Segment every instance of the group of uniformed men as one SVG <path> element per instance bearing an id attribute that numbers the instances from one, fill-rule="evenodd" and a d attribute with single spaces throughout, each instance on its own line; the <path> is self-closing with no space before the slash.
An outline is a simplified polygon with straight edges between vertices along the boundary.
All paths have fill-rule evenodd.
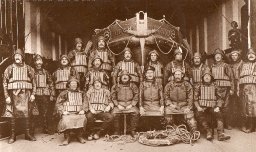
<path id="1" fill-rule="evenodd" d="M 64 138 L 63 145 L 67 145 L 70 141 L 70 134 L 74 131 L 80 143 L 85 143 L 84 132 L 88 135 L 88 140 L 99 139 L 100 135 L 106 132 L 113 122 L 114 130 L 113 134 L 118 135 L 120 134 L 121 117 L 124 113 L 129 115 L 129 129 L 131 136 L 134 136 L 141 116 L 151 115 L 152 117 L 142 117 L 159 120 L 159 117 L 153 117 L 155 115 L 160 115 L 164 116 L 166 125 L 175 125 L 182 115 L 183 122 L 187 124 L 192 132 L 197 130 L 197 120 L 206 132 L 206 137 L 209 141 L 213 139 L 212 128 L 214 126 L 208 118 L 216 119 L 218 140 L 222 141 L 230 139 L 230 136 L 224 134 L 224 124 L 230 129 L 230 120 L 229 115 L 232 111 L 231 107 L 232 102 L 238 101 L 242 116 L 244 116 L 242 130 L 245 132 L 252 132 L 254 128 L 252 120 L 256 117 L 256 70 L 255 65 L 256 53 L 251 49 L 249 49 L 246 62 L 241 60 L 241 51 L 235 48 L 231 53 L 231 64 L 225 63 L 223 59 L 225 55 L 222 50 L 216 49 L 214 53 L 214 63 L 210 66 L 204 63 L 200 53 L 195 53 L 193 57 L 193 65 L 191 66 L 184 61 L 181 48 L 177 48 L 174 53 L 175 59 L 169 63 L 164 67 L 159 58 L 159 53 L 155 50 L 149 52 L 149 60 L 143 71 L 140 65 L 132 59 L 132 51 L 127 46 L 124 50 L 124 59 L 116 64 L 114 55 L 107 49 L 104 37 L 99 36 L 96 49 L 88 50 L 84 50 L 84 44 L 80 38 L 75 38 L 74 50 L 70 51 L 68 55 L 62 55 L 59 60 L 59 68 L 52 74 L 43 68 L 43 58 L 39 55 L 34 56 L 35 69 L 24 63 L 24 54 L 20 49 L 16 50 L 13 56 L 14 63 L 7 67 L 4 73 L 3 83 L 6 102 L 6 108 L 5 117 L 10 117 L 11 127 L 11 135 L 8 142 L 13 143 L 16 139 L 15 130 L 16 118 L 25 118 L 26 130 L 25 139 L 35 141 L 34 132 L 34 124 L 35 102 L 38 109 L 44 132 L 48 134 L 48 128 L 54 107 L 61 118 L 57 128 L 58 132 L 64 134 Z M 103 120 L 101 128 L 97 130 L 94 129 L 96 119 Z M 146 126 L 150 125 L 157 125 L 149 119 Z"/>

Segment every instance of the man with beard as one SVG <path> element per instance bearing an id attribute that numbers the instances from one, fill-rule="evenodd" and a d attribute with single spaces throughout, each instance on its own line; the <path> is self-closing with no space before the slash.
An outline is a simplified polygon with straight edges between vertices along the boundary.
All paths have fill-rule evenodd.
<path id="1" fill-rule="evenodd" d="M 230 115 L 231 117 L 230 104 L 230 95 L 233 95 L 234 93 L 234 78 L 233 73 L 231 68 L 228 64 L 224 62 L 223 57 L 224 57 L 224 53 L 222 50 L 218 49 L 216 49 L 214 53 L 214 63 L 211 67 L 212 73 L 216 84 L 219 88 L 218 90 L 221 97 L 224 102 L 223 107 L 222 107 L 225 125 L 228 130 L 232 129 L 230 125 L 231 125 L 231 120 Z"/>
<path id="2" fill-rule="evenodd" d="M 90 140 L 95 139 L 95 140 L 99 139 L 100 135 L 108 129 L 113 119 L 113 115 L 110 112 L 111 108 L 112 110 L 114 106 L 111 100 L 111 95 L 109 90 L 105 88 L 102 87 L 102 84 L 100 79 L 95 79 L 93 83 L 93 87 L 89 88 L 89 89 L 86 94 L 87 100 L 89 104 L 89 111 L 86 116 L 87 116 L 88 122 L 87 128 L 89 133 L 88 140 Z M 95 122 L 95 118 L 98 119 L 103 120 L 103 122 L 101 128 L 101 129 L 96 132 L 93 132 L 93 128 L 95 125 L 94 120 Z"/>
<path id="3" fill-rule="evenodd" d="M 67 89 L 67 85 L 66 85 L 70 77 L 71 76 L 75 76 L 73 77 L 79 78 L 78 72 L 72 67 L 70 65 L 70 61 L 67 55 L 61 55 L 60 60 L 60 66 L 53 74 L 53 79 L 55 87 L 56 92 L 56 96 L 58 96 L 60 92 L 61 92 Z"/>
<path id="4" fill-rule="evenodd" d="M 30 132 L 30 125 L 31 121 L 30 117 L 32 113 L 32 109 L 31 106 L 35 99 L 36 87 L 36 85 L 34 77 L 34 72 L 33 68 L 28 65 L 25 64 L 23 51 L 21 49 L 17 49 L 14 54 L 13 56 L 14 60 L 14 63 L 8 66 L 4 72 L 3 83 L 5 100 L 7 105 L 6 106 L 7 110 L 3 117 L 10 117 L 11 119 L 11 134 L 8 143 L 10 144 L 15 142 L 16 138 L 15 131 L 16 123 L 16 119 L 19 118 L 25 118 L 26 130 L 25 134 L 25 138 L 26 140 L 35 141 L 36 139 Z"/>
<path id="5" fill-rule="evenodd" d="M 155 75 L 155 68 L 151 66 L 147 66 L 145 70 L 145 79 L 140 85 L 140 101 L 139 99 L 140 112 L 141 116 L 149 116 L 147 117 L 142 117 L 143 123 L 143 128 L 150 130 L 152 126 L 155 129 L 161 129 L 161 125 L 158 125 L 161 123 L 159 117 L 153 117 L 156 116 L 160 116 L 164 114 L 164 106 L 163 89 L 162 85 L 156 82 Z"/>
<path id="6" fill-rule="evenodd" d="M 238 107 L 241 107 L 241 103 L 239 94 L 238 93 L 239 73 L 239 69 L 241 66 L 243 62 L 241 58 L 241 50 L 237 49 L 233 49 L 231 53 L 230 54 L 230 60 L 231 58 L 230 66 L 233 72 L 234 78 L 234 91 L 233 95 L 230 96 L 230 100 L 234 102 L 229 103 L 231 104 L 230 105 L 232 120 L 233 121 L 237 118 L 241 117 L 241 112 L 242 112 L 240 108 Z"/>
<path id="7" fill-rule="evenodd" d="M 197 130 L 197 126 L 193 111 L 192 112 L 193 104 L 193 89 L 190 83 L 186 81 L 183 80 L 184 74 L 184 70 L 177 68 L 176 68 L 173 76 L 174 80 L 167 83 L 164 90 L 165 104 L 165 118 L 168 125 L 174 125 L 178 115 L 183 115 L 186 122 L 192 132 Z"/>
<path id="8" fill-rule="evenodd" d="M 174 79 L 173 76 L 175 70 L 177 69 L 181 69 L 185 75 L 184 78 L 185 81 L 189 81 L 190 75 L 190 68 L 188 64 L 184 62 L 182 55 L 182 51 L 180 47 L 178 48 L 174 51 L 174 53 L 175 59 L 167 64 L 164 71 L 164 85 L 165 85 L 170 81 Z"/>
<path id="9" fill-rule="evenodd" d="M 118 135 L 119 134 L 120 124 L 120 118 L 122 113 L 129 113 L 130 119 L 130 128 L 129 130 L 132 137 L 134 137 L 136 128 L 137 128 L 138 123 L 139 119 L 139 111 L 137 107 L 136 106 L 138 102 L 139 98 L 139 90 L 137 86 L 133 83 L 131 81 L 131 77 L 127 71 L 123 71 L 119 74 L 120 78 L 120 83 L 117 84 L 112 87 L 111 93 L 111 97 L 115 107 L 114 108 L 112 112 L 114 115 L 114 135 Z"/>
<path id="10" fill-rule="evenodd" d="M 114 84 L 119 83 L 120 79 L 120 75 L 121 71 L 126 71 L 130 74 L 129 75 L 131 78 L 130 82 L 135 83 L 137 85 L 139 85 L 140 81 L 141 83 L 143 79 L 141 68 L 138 63 L 133 60 L 132 57 L 132 53 L 130 48 L 126 47 L 124 50 L 124 60 L 119 62 L 115 67 L 113 73 Z"/>
<path id="11" fill-rule="evenodd" d="M 75 38 L 75 40 L 74 44 L 75 48 L 71 51 L 68 53 L 68 57 L 71 63 L 71 66 L 78 72 L 81 86 L 79 87 L 82 89 L 83 89 L 85 82 L 84 77 L 87 73 L 87 55 L 88 51 L 83 49 L 84 45 L 83 47 L 84 44 L 81 38 Z"/>
<path id="12" fill-rule="evenodd" d="M 71 132 L 75 132 L 77 138 L 79 142 L 83 144 L 87 141 L 83 138 L 84 127 L 85 129 L 87 121 L 85 114 L 88 110 L 89 105 L 88 104 L 85 93 L 79 89 L 79 83 L 78 79 L 74 77 L 70 77 L 67 84 L 67 90 L 65 90 L 61 92 L 57 99 L 56 106 L 58 114 L 61 116 L 61 120 L 59 121 L 58 128 L 58 132 L 60 133 L 64 133 L 64 140 L 62 143 L 64 146 L 69 144 L 70 140 L 70 136 Z"/>
<path id="13" fill-rule="evenodd" d="M 97 49 L 93 50 L 90 54 L 89 61 L 89 69 L 92 68 L 93 68 L 92 65 L 93 59 L 94 61 L 95 56 L 99 56 L 101 58 L 102 62 L 101 68 L 107 73 L 110 78 L 111 74 L 111 73 L 115 64 L 115 59 L 112 53 L 108 50 L 106 45 L 105 38 L 103 36 L 99 36 L 98 38 Z"/>
<path id="14" fill-rule="evenodd" d="M 193 64 L 191 72 L 192 77 L 191 78 L 191 83 L 192 83 L 194 88 L 198 87 L 202 81 L 202 72 L 206 67 L 207 66 L 203 63 L 202 62 L 202 57 L 200 53 L 198 52 L 196 52 L 193 57 Z"/>
<path id="15" fill-rule="evenodd" d="M 154 72 L 155 81 L 161 85 L 163 85 L 163 68 L 164 68 L 162 63 L 159 60 L 159 55 L 157 51 L 156 50 L 152 50 L 154 51 L 149 52 L 148 57 L 149 62 L 148 62 L 146 67 L 149 66 L 155 67 L 153 68 L 155 69 Z"/>
<path id="16" fill-rule="evenodd" d="M 248 50 L 247 57 L 247 61 L 243 63 L 242 64 L 239 70 L 239 79 L 240 77 L 239 84 L 240 96 L 241 98 L 243 115 L 243 119 L 242 126 L 243 124 L 242 131 L 243 131 L 247 133 L 253 132 L 255 128 L 256 108 L 256 67 L 255 69 L 256 63 L 256 54 L 252 48 Z"/>
<path id="17" fill-rule="evenodd" d="M 224 129 L 222 113 L 221 109 L 223 102 L 223 101 L 218 93 L 218 87 L 212 82 L 214 81 L 211 72 L 209 68 L 205 68 L 202 72 L 202 81 L 199 85 L 199 87 L 195 89 L 194 98 L 194 103 L 197 110 L 196 110 L 198 117 L 199 121 L 201 124 L 203 128 L 207 133 L 207 137 L 206 135 L 207 140 L 213 140 L 212 129 L 211 130 L 212 126 L 207 123 L 212 121 L 208 119 L 216 119 L 217 123 L 217 131 L 218 141 L 222 141 L 230 139 L 230 136 L 225 135 L 224 133 Z"/>
<path id="18" fill-rule="evenodd" d="M 36 102 L 38 107 L 40 120 L 41 124 L 43 127 L 43 132 L 47 134 L 48 132 L 49 134 L 49 130 L 48 128 L 51 121 L 52 115 L 49 110 L 50 106 L 49 102 L 53 102 L 55 95 L 54 84 L 51 76 L 48 71 L 43 68 L 43 60 L 41 56 L 39 55 L 35 55 L 34 60 L 35 67 L 35 71 L 36 91 Z"/>
<path id="19" fill-rule="evenodd" d="M 99 79 L 101 82 L 103 87 L 109 89 L 110 85 L 109 87 L 109 77 L 106 72 L 102 69 L 101 70 L 101 66 L 103 62 L 101 58 L 99 57 L 101 56 L 96 55 L 92 61 L 92 63 L 91 61 L 92 67 L 88 72 L 86 76 L 86 84 L 87 88 L 90 88 L 93 84 L 93 82 L 95 79 Z"/>

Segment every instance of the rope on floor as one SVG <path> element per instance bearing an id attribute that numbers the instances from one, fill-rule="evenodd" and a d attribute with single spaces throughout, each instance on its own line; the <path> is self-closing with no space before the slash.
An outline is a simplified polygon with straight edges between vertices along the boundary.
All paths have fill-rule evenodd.
<path id="1" fill-rule="evenodd" d="M 165 130 L 141 132 L 140 131 L 136 137 L 132 137 L 128 135 L 106 135 L 104 141 L 111 142 L 115 142 L 132 143 L 137 141 L 142 144 L 150 146 L 164 146 L 171 145 L 183 142 L 184 143 L 193 145 L 193 143 L 197 141 L 200 137 L 200 132 L 198 131 L 189 132 L 186 126 L 184 125 L 180 125 L 176 127 L 171 126 L 167 126 Z"/>

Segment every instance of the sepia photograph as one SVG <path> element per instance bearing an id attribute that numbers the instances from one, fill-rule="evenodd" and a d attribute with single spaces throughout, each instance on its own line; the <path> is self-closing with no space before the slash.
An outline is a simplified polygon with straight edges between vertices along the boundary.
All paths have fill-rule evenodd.
<path id="1" fill-rule="evenodd" d="M 0 0 L 0 152 L 7 152 L 123 152 L 228 152 L 256 152 L 256 0 Z"/>

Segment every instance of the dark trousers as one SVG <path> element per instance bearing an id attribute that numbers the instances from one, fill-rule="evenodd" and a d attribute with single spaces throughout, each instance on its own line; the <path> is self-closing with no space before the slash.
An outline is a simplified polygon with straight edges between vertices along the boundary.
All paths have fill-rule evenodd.
<path id="1" fill-rule="evenodd" d="M 131 113 L 129 113 L 128 116 L 129 122 L 127 123 L 128 125 L 128 129 L 126 130 L 131 131 L 135 131 L 137 128 L 139 120 L 139 113 L 135 112 Z M 120 121 L 123 116 L 122 114 L 114 113 L 114 127 L 115 131 L 119 131 L 121 124 L 120 126 L 121 121 Z"/>
<path id="2" fill-rule="evenodd" d="M 211 122 L 216 121 L 217 123 L 217 131 L 222 132 L 224 131 L 223 120 L 223 116 L 221 111 L 217 112 L 214 112 L 214 108 L 207 108 L 206 110 L 198 112 L 197 110 L 197 115 L 199 123 L 201 124 L 204 130 L 208 131 L 213 128 L 213 123 Z M 210 126 L 209 124 L 210 122 Z M 210 119 L 212 120 L 209 120 Z"/>
<path id="3" fill-rule="evenodd" d="M 111 124 L 111 123 L 113 119 L 114 118 L 112 114 L 107 112 L 105 113 L 106 112 L 102 112 L 95 114 L 94 114 L 90 112 L 89 111 L 86 115 L 87 119 L 87 129 L 89 132 L 90 133 L 92 132 L 93 128 L 95 125 L 95 120 L 99 120 L 98 119 L 103 121 L 101 128 L 102 128 L 101 130 L 107 131 L 107 130 Z"/>
<path id="4" fill-rule="evenodd" d="M 139 126 L 141 127 L 139 127 L 141 131 L 159 130 L 162 130 L 163 128 L 164 117 L 160 117 L 156 116 L 158 117 L 150 116 L 146 116 L 148 117 L 140 117 L 140 121 Z"/>
<path id="5" fill-rule="evenodd" d="M 44 128 L 42 129 L 46 129 L 48 130 L 49 123 L 50 123 L 52 118 L 52 114 L 50 113 L 48 112 L 50 112 L 49 105 L 50 101 L 50 97 L 45 95 L 36 95 L 36 101 L 35 99 L 39 112 L 39 119 L 37 120 L 37 124 L 41 125 Z"/>

